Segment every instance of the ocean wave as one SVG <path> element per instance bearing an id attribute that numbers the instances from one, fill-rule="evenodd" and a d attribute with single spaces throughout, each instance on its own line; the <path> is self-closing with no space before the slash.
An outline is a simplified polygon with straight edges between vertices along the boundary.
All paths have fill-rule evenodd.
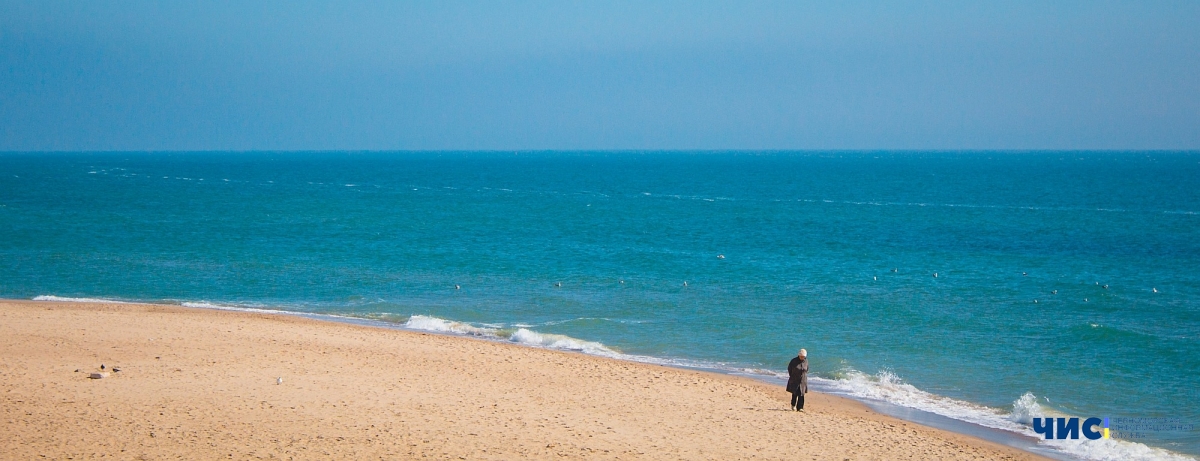
<path id="1" fill-rule="evenodd" d="M 265 308 L 264 307 L 249 305 L 233 305 L 217 304 L 203 301 L 197 302 L 181 302 L 180 305 L 184 307 L 222 310 L 276 314 L 288 314 L 292 315 L 301 314 L 299 312 Z M 330 317 L 340 317 L 331 314 Z"/>
<path id="2" fill-rule="evenodd" d="M 883 370 L 873 375 L 849 368 L 844 368 L 833 378 L 812 378 L 813 384 L 821 390 L 862 400 L 880 402 L 915 409 L 982 426 L 1025 434 L 1033 434 L 1029 427 L 1034 417 L 1061 416 L 1052 410 L 1042 407 L 1032 393 L 1027 392 L 1015 400 L 1010 411 L 979 405 L 927 392 L 905 382 L 891 370 Z"/>
<path id="3" fill-rule="evenodd" d="M 420 315 L 412 315 L 402 326 L 409 329 L 443 333 L 449 333 L 474 336 L 489 337 L 500 338 L 499 329 L 473 326 L 466 323 L 451 321 L 439 318 Z"/>
<path id="4" fill-rule="evenodd" d="M 549 348 L 575 351 L 611 357 L 619 357 L 621 354 L 597 342 L 586 341 L 562 335 L 539 333 L 521 327 L 508 338 L 512 341 L 522 344 Z"/>
<path id="5" fill-rule="evenodd" d="M 814 387 L 826 392 L 843 395 L 860 400 L 880 402 L 923 411 L 982 426 L 1008 431 L 1036 439 L 1038 444 L 1079 459 L 1099 461 L 1144 460 L 1194 461 L 1195 458 L 1138 443 L 1113 439 L 1046 440 L 1031 429 L 1032 418 L 1072 416 L 1041 405 L 1034 394 L 1026 392 L 1016 399 L 1008 411 L 967 402 L 923 391 L 905 382 L 893 372 L 884 370 L 872 375 L 847 368 L 839 372 L 835 378 L 810 378 Z"/>
<path id="6" fill-rule="evenodd" d="M 549 321 L 534 325 L 528 324 L 513 324 L 513 326 L 527 328 L 535 326 L 550 326 L 591 320 L 596 321 L 603 321 L 624 324 L 637 324 L 648 323 L 644 320 L 615 319 L 603 317 L 579 317 L 570 319 Z"/>
<path id="7" fill-rule="evenodd" d="M 402 326 L 407 329 L 464 335 L 504 340 L 524 345 L 553 349 L 573 351 L 616 358 L 622 358 L 622 354 L 598 342 L 587 341 L 564 335 L 537 332 L 524 327 L 518 327 L 514 330 L 507 330 L 497 325 L 476 326 L 471 324 L 422 315 L 412 315 Z"/>
<path id="8" fill-rule="evenodd" d="M 118 304 L 141 304 L 136 302 L 117 300 L 98 298 L 72 297 L 62 297 L 50 295 L 39 295 L 31 299 L 34 301 L 47 301 L 64 302 L 87 303 Z"/>

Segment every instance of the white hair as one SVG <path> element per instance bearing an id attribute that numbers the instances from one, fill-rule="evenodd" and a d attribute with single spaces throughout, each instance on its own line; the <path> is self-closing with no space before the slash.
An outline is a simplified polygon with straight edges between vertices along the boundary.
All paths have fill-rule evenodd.
<path id="1" fill-rule="evenodd" d="M 806 357 L 807 356 L 807 352 L 805 349 L 801 349 L 798 354 L 802 357 Z"/>

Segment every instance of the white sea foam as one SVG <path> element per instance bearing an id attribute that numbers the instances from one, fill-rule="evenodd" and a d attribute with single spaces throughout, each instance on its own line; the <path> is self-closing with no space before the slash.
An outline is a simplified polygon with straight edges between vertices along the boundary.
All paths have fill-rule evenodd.
<path id="1" fill-rule="evenodd" d="M 861 399 L 878 401 L 921 410 L 940 415 L 993 428 L 1018 431 L 1023 427 L 998 410 L 957 400 L 923 391 L 905 382 L 891 371 L 881 371 L 875 375 L 869 375 L 856 370 L 849 369 L 841 371 L 839 379 L 813 378 L 814 383 L 828 388 L 834 392 Z"/>
<path id="2" fill-rule="evenodd" d="M 537 325 L 523 324 L 513 324 L 514 327 L 519 327 L 528 328 L 536 326 L 550 326 L 563 324 L 580 321 L 594 320 L 612 322 L 626 324 L 634 324 L 647 323 L 643 320 L 636 320 L 616 319 L 601 317 L 579 317 L 565 320 L 546 321 Z"/>
<path id="3" fill-rule="evenodd" d="M 197 302 L 183 302 L 179 305 L 185 307 L 224 310 L 277 314 L 298 314 L 298 312 L 273 309 L 244 305 L 230 305 L 216 304 L 204 301 Z"/>
<path id="4" fill-rule="evenodd" d="M 467 335 L 500 341 L 506 341 L 534 347 L 572 351 L 629 361 L 679 367 L 710 369 L 725 372 L 734 373 L 742 371 L 723 364 L 648 356 L 623 353 L 599 342 L 588 341 L 563 335 L 539 332 L 531 329 L 534 325 L 523 323 L 508 324 L 507 327 L 501 324 L 484 324 L 479 326 L 423 315 L 412 315 L 402 326 L 403 328 L 449 334 Z M 552 325 L 564 322 L 547 322 L 540 325 Z"/>
<path id="5" fill-rule="evenodd" d="M 447 320 L 439 318 L 420 315 L 412 315 L 403 325 L 404 328 L 444 333 L 450 333 L 467 335 L 499 338 L 498 329 L 475 327 L 465 323 Z"/>
<path id="6" fill-rule="evenodd" d="M 1011 410 L 1007 411 L 975 404 L 923 391 L 905 382 L 891 371 L 881 371 L 875 375 L 869 375 L 849 368 L 840 373 L 841 377 L 835 379 L 811 378 L 813 385 L 834 393 L 846 395 L 857 399 L 882 402 L 923 411 L 987 427 L 1008 431 L 1038 439 L 1039 444 L 1079 459 L 1101 461 L 1132 460 L 1194 460 L 1195 458 L 1138 443 L 1113 439 L 1088 440 L 1083 438 L 1076 440 L 1045 440 L 1031 429 L 1032 418 L 1070 416 L 1042 406 L 1032 393 L 1026 392 L 1014 401 Z"/>
<path id="7" fill-rule="evenodd" d="M 1042 407 L 1038 404 L 1037 399 L 1031 392 L 1027 392 L 1013 402 L 1013 409 L 1008 418 L 1012 421 L 1021 424 L 1032 424 L 1033 418 L 1041 418 L 1046 417 L 1045 411 L 1043 411 Z"/>
<path id="8" fill-rule="evenodd" d="M 574 351 L 611 357 L 619 357 L 623 355 L 599 343 L 582 340 L 563 335 L 536 332 L 525 327 L 519 327 L 514 331 L 507 331 L 503 329 L 503 325 L 489 324 L 481 326 L 477 326 L 462 322 L 452 321 L 431 316 L 413 315 L 403 324 L 404 328 L 426 331 L 475 336 L 509 341 L 530 346 L 554 349 Z"/>
<path id="9" fill-rule="evenodd" d="M 40 295 L 31 299 L 37 301 L 73 302 L 80 303 L 94 303 L 117 304 L 137 304 L 139 303 L 124 301 L 98 298 L 66 297 L 62 297 L 50 295 Z"/>
<path id="10" fill-rule="evenodd" d="M 581 340 L 563 335 L 539 333 L 525 328 L 520 328 L 509 337 L 511 341 L 523 344 L 550 348 L 583 352 L 588 354 L 612 357 L 618 357 L 622 355 L 600 343 Z"/>

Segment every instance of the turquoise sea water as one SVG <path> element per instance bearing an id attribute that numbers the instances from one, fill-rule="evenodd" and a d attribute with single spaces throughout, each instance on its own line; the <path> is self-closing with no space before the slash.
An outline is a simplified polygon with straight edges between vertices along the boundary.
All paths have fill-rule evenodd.
<path id="1" fill-rule="evenodd" d="M 819 387 L 1021 433 L 1032 415 L 1167 417 L 1195 425 L 1200 416 L 1200 153 L 1104 152 L 524 153 L 250 153 L 0 153 L 0 297 L 26 299 L 43 296 L 272 308 L 370 318 L 408 326 L 651 361 L 694 365 L 765 376 L 782 371 L 798 348 L 807 347 Z M 1141 445 L 1112 442 L 1056 442 L 1045 446 L 1087 459 L 1167 458 L 1144 445 L 1200 455 L 1200 429 L 1145 432 Z"/>

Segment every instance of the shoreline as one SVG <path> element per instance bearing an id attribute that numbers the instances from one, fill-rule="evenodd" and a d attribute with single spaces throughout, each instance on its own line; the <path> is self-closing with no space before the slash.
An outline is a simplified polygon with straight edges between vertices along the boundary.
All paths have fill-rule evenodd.
<path id="1" fill-rule="evenodd" d="M 181 307 L 189 309 L 209 309 L 221 311 L 262 313 L 262 314 L 295 316 L 312 320 L 456 337 L 577 354 L 639 364 L 661 366 L 746 379 L 782 389 L 787 381 L 781 377 L 708 367 L 698 363 L 689 364 L 669 359 L 641 356 L 610 357 L 579 350 L 569 350 L 514 342 L 508 339 L 449 331 L 424 330 L 408 327 L 403 324 L 376 319 L 265 308 L 228 306 L 208 303 L 182 303 Z M 880 400 L 862 399 L 831 388 L 824 378 L 810 377 L 810 387 L 814 388 L 813 392 L 851 401 L 865 406 L 877 414 L 998 444 L 1058 461 L 1077 461 L 1079 458 L 1038 445 L 1037 440 L 1014 432 L 965 421 L 915 408 L 906 407 Z"/>
<path id="2" fill-rule="evenodd" d="M 119 456 L 218 455 L 401 457 L 456 455 L 472 458 L 550 457 L 631 458 L 793 457 L 796 452 L 827 458 L 969 458 L 1048 459 L 1041 456 L 966 435 L 923 426 L 875 412 L 862 403 L 834 395 L 810 393 L 808 413 L 790 412 L 783 390 L 753 378 L 620 360 L 459 336 L 273 314 L 149 304 L 0 300 L 3 334 L 3 374 L 4 452 L 34 456 L 50 452 L 58 456 L 125 452 Z M 97 366 L 86 361 L 103 361 L 126 368 L 102 380 L 89 380 L 83 372 Z M 795 438 L 797 423 L 809 437 Z"/>
<path id="3" fill-rule="evenodd" d="M 207 302 L 183 302 L 179 304 L 167 303 L 116 301 L 100 298 L 70 298 L 51 296 L 38 296 L 33 301 L 115 304 L 158 305 L 207 310 L 291 316 L 323 322 L 329 322 L 489 341 L 505 344 L 605 358 L 613 360 L 702 372 L 747 379 L 772 386 L 783 388 L 787 380 L 781 377 L 705 366 L 698 362 L 688 363 L 670 359 L 622 354 L 618 357 L 596 354 L 581 350 L 574 350 L 521 343 L 501 337 L 485 336 L 472 332 L 422 329 L 378 319 L 270 308 L 215 304 Z M 865 406 L 878 414 L 917 424 L 983 440 L 1059 461 L 1075 461 L 1081 458 L 1039 445 L 1036 439 L 1011 431 L 974 423 L 942 415 L 917 408 L 902 406 L 882 400 L 865 399 L 837 390 L 830 386 L 827 379 L 810 377 L 810 386 L 818 393 L 852 401 Z"/>

